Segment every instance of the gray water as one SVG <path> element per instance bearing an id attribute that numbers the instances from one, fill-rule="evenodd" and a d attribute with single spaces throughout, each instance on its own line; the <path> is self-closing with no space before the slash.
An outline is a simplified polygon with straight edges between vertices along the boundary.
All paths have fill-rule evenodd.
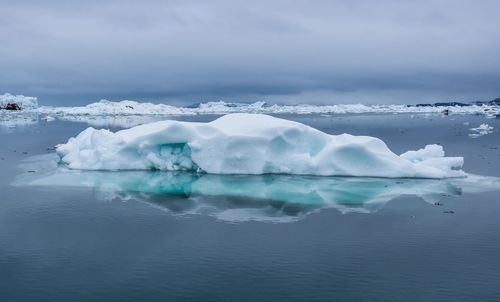
<path id="1" fill-rule="evenodd" d="M 295 176 L 223 176 L 152 172 L 88 172 L 68 171 L 56 164 L 52 148 L 89 126 L 84 123 L 39 121 L 24 126 L 8 124 L 0 129 L 0 301 L 365 301 L 500 301 L 500 295 L 500 218 L 500 191 L 495 178 L 478 178 L 474 181 L 353 178 L 326 178 Z M 394 152 L 399 153 L 431 143 L 441 143 L 449 156 L 465 156 L 464 170 L 477 175 L 500 177 L 500 135 L 498 131 L 476 138 L 471 138 L 469 129 L 485 122 L 499 130 L 500 119 L 487 119 L 483 116 L 391 115 L 283 116 L 334 134 L 373 135 L 383 139 Z M 210 121 L 215 116 L 183 117 L 187 120 Z"/>

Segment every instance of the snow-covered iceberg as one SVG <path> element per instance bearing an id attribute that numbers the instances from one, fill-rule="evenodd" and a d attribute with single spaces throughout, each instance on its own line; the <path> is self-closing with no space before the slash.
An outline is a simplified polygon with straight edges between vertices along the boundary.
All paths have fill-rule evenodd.
<path id="1" fill-rule="evenodd" d="M 382 140 L 370 136 L 330 135 L 300 123 L 260 114 L 228 114 L 208 123 L 185 122 L 169 120 L 142 125 L 114 133 L 108 130 L 88 128 L 64 144 L 58 145 L 56 150 L 63 162 L 73 169 L 94 170 L 158 170 L 173 171 L 177 170 L 192 171 L 215 174 L 290 174 L 332 176 L 353 176 L 435 178 L 458 177 L 467 175 L 460 169 L 463 163 L 463 157 L 445 157 L 443 147 L 436 145 L 429 145 L 417 151 L 409 151 L 400 155 L 393 153 Z"/>
<path id="2" fill-rule="evenodd" d="M 25 96 L 23 95 L 13 95 L 9 93 L 4 93 L 6 94 L 0 95 L 0 109 L 13 110 L 32 110 L 38 108 L 38 102 L 36 97 Z"/>

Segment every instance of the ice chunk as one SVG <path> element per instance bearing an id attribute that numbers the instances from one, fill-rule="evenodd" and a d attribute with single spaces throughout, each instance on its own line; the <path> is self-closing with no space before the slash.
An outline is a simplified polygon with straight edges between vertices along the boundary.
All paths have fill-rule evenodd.
<path id="1" fill-rule="evenodd" d="M 470 131 L 473 132 L 469 134 L 470 137 L 475 138 L 489 134 L 493 133 L 494 127 L 491 126 L 487 124 L 484 123 L 479 126 L 480 127 L 474 128 L 470 128 Z"/>
<path id="2" fill-rule="evenodd" d="M 425 146 L 425 148 L 417 150 L 418 151 L 408 151 L 400 155 L 401 157 L 409 160 L 413 162 L 419 162 L 432 158 L 439 158 L 444 157 L 445 153 L 443 147 L 439 145 L 433 144 L 434 145 L 429 145 Z"/>
<path id="3" fill-rule="evenodd" d="M 366 136 L 353 136 L 348 134 L 330 135 L 300 123 L 260 114 L 229 114 L 208 123 L 185 122 L 169 120 L 142 125 L 114 133 L 107 130 L 99 130 L 88 128 L 66 143 L 57 146 L 57 152 L 63 162 L 73 169 L 96 170 L 185 170 L 219 174 L 291 174 L 333 176 L 409 177 L 428 178 L 439 178 L 464 176 L 465 172 L 458 170 L 463 162 L 461 157 L 445 157 L 441 148 L 434 146 L 428 146 L 422 150 L 398 156 L 389 149 L 384 142 L 377 138 Z"/>
<path id="4" fill-rule="evenodd" d="M 0 109 L 11 110 L 21 110 L 34 109 L 38 107 L 37 97 L 32 97 L 21 95 L 13 95 L 8 93 L 4 93 L 6 94 L 0 95 Z"/>

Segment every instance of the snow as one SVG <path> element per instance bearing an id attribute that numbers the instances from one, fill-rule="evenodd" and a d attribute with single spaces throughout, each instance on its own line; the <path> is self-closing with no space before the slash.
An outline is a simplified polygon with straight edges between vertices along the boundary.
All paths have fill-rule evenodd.
<path id="1" fill-rule="evenodd" d="M 474 133 L 470 133 L 469 135 L 470 137 L 475 138 L 489 134 L 493 133 L 494 127 L 491 126 L 487 124 L 484 123 L 482 124 L 476 128 L 470 128 L 469 130 Z"/>
<path id="2" fill-rule="evenodd" d="M 21 110 L 25 110 L 36 109 L 38 106 L 38 102 L 36 97 L 32 97 L 21 95 L 13 95 L 9 93 L 4 93 L 6 94 L 0 95 L 0 109 L 6 108 L 5 107 L 9 104 L 17 104 Z"/>
<path id="3" fill-rule="evenodd" d="M 331 176 L 335 175 L 348 176 L 437 178 L 458 177 L 467 175 L 460 169 L 463 163 L 463 157 L 445 157 L 442 147 L 437 145 L 429 145 L 417 151 L 410 151 L 399 156 L 392 152 L 382 140 L 367 136 L 355 136 L 347 134 L 330 135 L 300 123 L 261 114 L 236 113 L 226 115 L 208 123 L 185 122 L 169 120 L 141 125 L 114 133 L 108 130 L 88 128 L 66 143 L 57 146 L 57 150 L 62 162 L 72 169 L 93 170 L 137 170 L 192 171 L 215 174 L 293 174 Z"/>

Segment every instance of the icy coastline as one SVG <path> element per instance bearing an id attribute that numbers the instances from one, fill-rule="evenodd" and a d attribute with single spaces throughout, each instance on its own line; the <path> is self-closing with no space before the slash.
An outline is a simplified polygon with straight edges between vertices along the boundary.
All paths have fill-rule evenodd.
<path id="1" fill-rule="evenodd" d="M 191 171 L 215 174 L 286 174 L 336 176 L 352 176 L 436 178 L 458 177 L 467 175 L 460 169 L 463 163 L 463 157 L 445 157 L 443 147 L 436 145 L 428 145 L 418 151 L 409 151 L 400 155 L 393 153 L 381 139 L 367 136 L 355 136 L 347 134 L 330 135 L 300 123 L 261 114 L 247 114 L 239 113 L 226 115 L 208 123 L 184 122 L 170 120 L 146 124 L 117 132 L 101 129 L 88 128 L 75 137 L 69 139 L 67 143 L 58 145 L 57 150 L 62 162 L 72 169 L 91 170 L 136 170 Z"/>

